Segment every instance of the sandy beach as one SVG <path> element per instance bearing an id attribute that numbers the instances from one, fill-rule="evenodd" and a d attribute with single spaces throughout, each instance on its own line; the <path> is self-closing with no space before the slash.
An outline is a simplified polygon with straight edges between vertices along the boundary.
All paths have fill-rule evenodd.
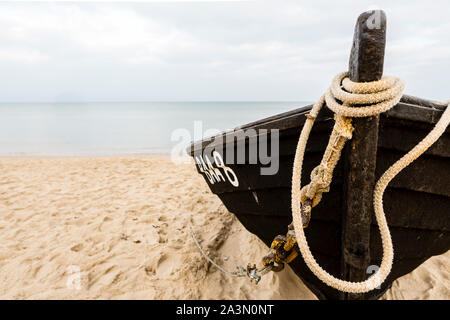
<path id="1" fill-rule="evenodd" d="M 316 299 L 289 268 L 278 274 L 267 274 L 257 286 L 246 279 L 230 279 L 204 260 L 192 239 L 188 228 L 190 221 L 202 245 L 225 269 L 233 270 L 237 264 L 257 263 L 268 250 L 262 242 L 244 229 L 234 216 L 228 212 L 217 197 L 210 193 L 207 185 L 192 165 L 175 165 L 166 157 L 101 157 L 97 158 L 0 158 L 0 299 Z M 397 280 L 382 299 L 450 299 L 450 252 L 430 259 L 415 271 Z"/>

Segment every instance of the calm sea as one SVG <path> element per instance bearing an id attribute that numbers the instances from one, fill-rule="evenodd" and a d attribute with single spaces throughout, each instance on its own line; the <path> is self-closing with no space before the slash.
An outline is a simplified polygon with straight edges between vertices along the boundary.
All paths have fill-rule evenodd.
<path id="1" fill-rule="evenodd" d="M 202 133 L 209 129 L 226 130 L 250 122 L 309 104 L 308 102 L 160 102 L 122 103 L 46 103 L 28 104 L 0 103 L 0 156 L 61 156 L 155 154 L 170 153 L 171 148 L 180 142 L 171 139 L 174 130 L 180 129 L 194 138 L 194 121 L 201 121 L 201 129 Z M 198 132 L 200 123 L 196 122 Z"/>

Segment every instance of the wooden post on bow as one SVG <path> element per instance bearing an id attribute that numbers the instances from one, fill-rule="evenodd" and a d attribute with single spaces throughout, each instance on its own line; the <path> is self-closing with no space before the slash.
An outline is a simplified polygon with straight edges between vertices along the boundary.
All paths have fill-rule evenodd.
<path id="1" fill-rule="evenodd" d="M 353 137 L 347 144 L 343 153 L 344 169 L 343 200 L 342 246 L 343 250 L 342 263 L 342 277 L 348 281 L 357 282 L 367 279 L 370 274 L 366 272 L 370 262 L 370 229 L 373 213 L 373 193 L 375 182 L 376 156 L 377 150 L 379 115 L 367 118 L 353 118 L 354 129 Z M 381 9 L 362 13 L 359 17 L 356 24 L 349 65 L 349 79 L 356 82 L 367 82 L 380 80 L 383 73 L 384 58 L 386 38 L 386 15 Z M 342 293 L 342 299 L 363 299 L 365 295 Z"/>

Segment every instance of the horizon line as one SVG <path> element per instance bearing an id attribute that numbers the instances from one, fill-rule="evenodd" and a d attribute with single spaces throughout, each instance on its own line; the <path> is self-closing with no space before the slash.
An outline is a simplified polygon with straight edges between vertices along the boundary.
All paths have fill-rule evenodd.
<path id="1" fill-rule="evenodd" d="M 88 101 L 0 101 L 0 104 L 42 104 L 46 103 L 51 104 L 78 103 L 76 104 L 87 103 L 148 103 L 198 103 L 221 102 L 225 103 L 246 102 L 307 102 L 313 102 L 308 100 L 108 100 L 92 100 Z"/>

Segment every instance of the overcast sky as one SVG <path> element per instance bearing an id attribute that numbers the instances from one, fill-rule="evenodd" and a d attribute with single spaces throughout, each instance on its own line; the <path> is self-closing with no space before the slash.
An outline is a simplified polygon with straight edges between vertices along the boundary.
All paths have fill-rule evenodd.
<path id="1" fill-rule="evenodd" d="M 407 83 L 406 93 L 433 99 L 445 100 L 450 98 L 450 4 L 449 0 L 417 1 L 319 1 L 279 1 L 182 1 L 166 3 L 88 2 L 0 2 L 0 102 L 37 101 L 244 101 L 311 101 L 316 100 L 327 87 L 335 73 L 347 70 L 354 25 L 359 13 L 377 7 L 385 10 L 388 18 L 388 40 L 384 74 L 401 76 Z"/>

